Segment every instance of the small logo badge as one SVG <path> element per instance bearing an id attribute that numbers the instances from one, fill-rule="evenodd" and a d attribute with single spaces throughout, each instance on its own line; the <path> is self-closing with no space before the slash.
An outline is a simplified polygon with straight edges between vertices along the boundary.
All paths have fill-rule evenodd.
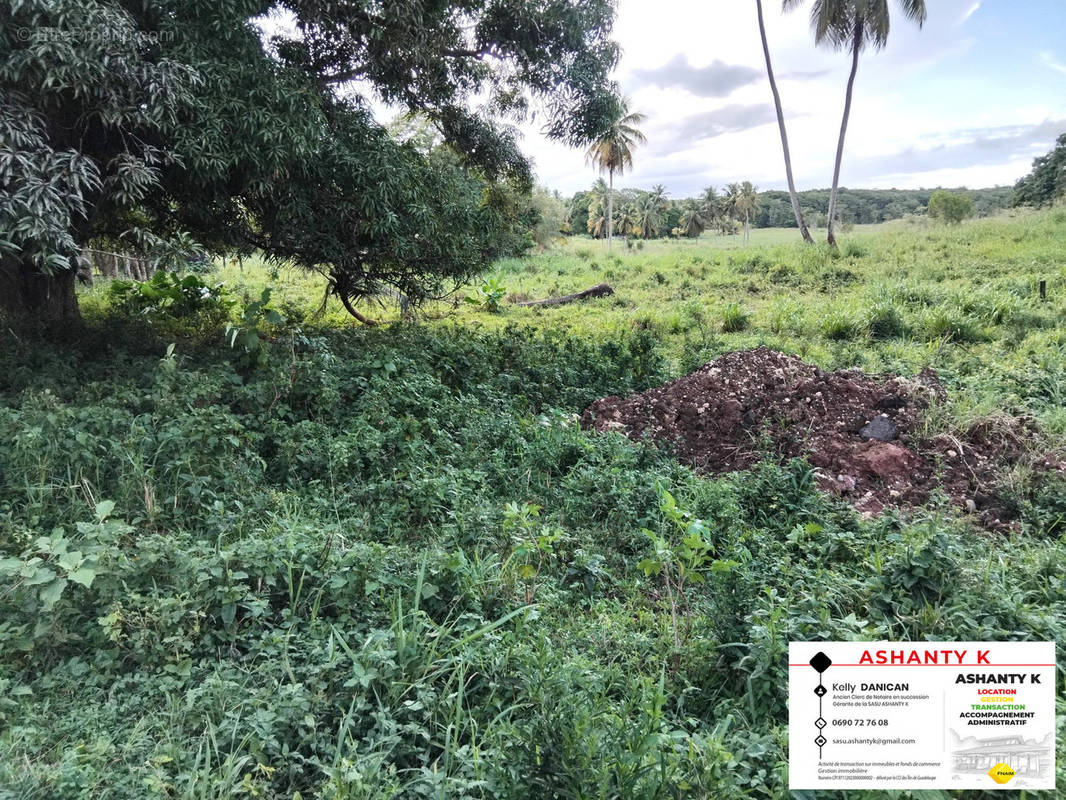
<path id="1" fill-rule="evenodd" d="M 1009 765 L 1001 762 L 992 767 L 987 774 L 996 782 L 1000 784 L 1006 784 L 1017 774 Z"/>

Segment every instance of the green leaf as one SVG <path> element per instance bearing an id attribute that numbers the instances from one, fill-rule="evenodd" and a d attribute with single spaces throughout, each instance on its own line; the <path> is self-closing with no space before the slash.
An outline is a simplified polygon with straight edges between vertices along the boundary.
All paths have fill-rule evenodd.
<path id="1" fill-rule="evenodd" d="M 221 617 L 224 624 L 228 627 L 232 625 L 235 619 L 236 607 L 236 603 L 226 603 L 222 605 L 221 612 Z"/>
<path id="2" fill-rule="evenodd" d="M 81 552 L 76 550 L 63 553 L 56 559 L 57 563 L 68 573 L 75 571 L 80 565 L 83 560 Z"/>
<path id="3" fill-rule="evenodd" d="M 526 580 L 530 580 L 536 576 L 536 570 L 531 564 L 522 564 L 517 571 L 521 579 Z"/>
<path id="4" fill-rule="evenodd" d="M 650 559 L 644 559 L 636 565 L 648 576 L 658 574 L 661 570 L 663 565 L 661 561 Z"/>
<path id="5" fill-rule="evenodd" d="M 740 562 L 732 560 L 716 560 L 711 562 L 710 568 L 713 572 L 720 573 L 726 573 L 731 571 L 736 567 L 740 566 Z"/>
<path id="6" fill-rule="evenodd" d="M 84 567 L 69 573 L 67 577 L 71 580 L 88 588 L 90 587 L 97 574 L 95 569 Z"/>
<path id="7" fill-rule="evenodd" d="M 60 598 L 68 582 L 65 578 L 58 578 L 42 587 L 39 593 L 39 597 L 43 604 L 46 610 L 51 611 L 56 603 Z"/>
<path id="8" fill-rule="evenodd" d="M 110 516 L 116 506 L 113 500 L 103 500 L 96 504 L 95 512 L 98 521 L 102 522 Z"/>
<path id="9" fill-rule="evenodd" d="M 35 567 L 27 565 L 22 569 L 22 576 L 25 580 L 26 586 L 32 586 L 45 584 L 56 578 L 56 573 L 51 569 L 47 567 Z"/>

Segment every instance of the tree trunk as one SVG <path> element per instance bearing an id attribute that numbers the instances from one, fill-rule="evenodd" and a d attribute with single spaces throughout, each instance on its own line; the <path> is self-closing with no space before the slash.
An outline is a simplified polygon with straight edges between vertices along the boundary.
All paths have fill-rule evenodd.
<path id="1" fill-rule="evenodd" d="M 805 222 L 800 205 L 797 191 L 794 182 L 788 140 L 782 106 L 772 67 L 763 17 L 763 12 L 761 0 L 756 0 L 758 19 L 768 77 L 775 105 L 782 144 L 787 180 L 792 207 L 799 230 L 805 242 L 813 245 L 814 241 Z"/>
<path id="2" fill-rule="evenodd" d="M 749 238 L 750 226 L 749 224 L 750 220 L 749 213 L 746 209 L 745 216 L 745 244 L 749 244 Z"/>
<path id="3" fill-rule="evenodd" d="M 856 23 L 852 52 L 852 66 L 847 86 L 845 104 L 836 154 L 835 166 L 830 196 L 827 226 L 828 224 L 827 241 L 830 246 L 835 248 L 837 244 L 834 230 L 835 226 L 836 203 L 845 137 L 849 118 L 854 86 L 863 36 L 862 20 Z"/>
<path id="4" fill-rule="evenodd" d="M 540 300 L 520 302 L 514 305 L 523 307 L 560 305 L 592 297 L 610 296 L 614 293 L 613 288 L 604 282 L 588 289 L 568 295 Z"/>
<path id="5" fill-rule="evenodd" d="M 613 169 L 609 169 L 609 181 L 608 204 L 608 251 L 611 252 L 613 233 Z"/>
<path id="6" fill-rule="evenodd" d="M 76 272 L 72 269 L 59 270 L 53 275 L 44 275 L 36 268 L 12 258 L 0 259 L 0 310 L 14 317 L 29 317 L 51 321 L 79 319 L 79 315 L 75 289 Z"/>

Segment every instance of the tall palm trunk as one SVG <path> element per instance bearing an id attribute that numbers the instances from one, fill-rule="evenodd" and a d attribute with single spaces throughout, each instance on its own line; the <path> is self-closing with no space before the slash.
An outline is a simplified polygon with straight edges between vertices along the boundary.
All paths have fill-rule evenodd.
<path id="1" fill-rule="evenodd" d="M 749 225 L 750 219 L 749 212 L 747 209 L 745 212 L 745 244 L 749 243 L 750 229 Z"/>
<path id="2" fill-rule="evenodd" d="M 611 251 L 613 234 L 613 167 L 609 171 L 608 211 L 608 250 Z"/>
<path id="3" fill-rule="evenodd" d="M 800 205 L 797 191 L 794 182 L 788 141 L 781 101 L 772 67 L 765 28 L 761 0 L 756 0 L 757 12 L 768 77 L 775 105 L 781 139 L 786 171 L 786 175 L 792 207 L 797 224 L 804 241 L 813 245 L 814 241 L 805 222 Z"/>
<path id="4" fill-rule="evenodd" d="M 828 211 L 828 223 L 827 242 L 832 247 L 836 247 L 835 226 L 836 202 L 845 138 L 851 107 L 854 84 L 858 67 L 860 50 L 863 40 L 863 24 L 861 19 L 856 22 L 852 50 L 852 66 L 847 86 L 845 104 L 839 137 Z"/>

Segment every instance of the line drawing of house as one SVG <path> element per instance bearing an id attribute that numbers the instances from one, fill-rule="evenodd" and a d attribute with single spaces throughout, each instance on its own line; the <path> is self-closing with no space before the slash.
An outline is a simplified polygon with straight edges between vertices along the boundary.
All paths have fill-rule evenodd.
<path id="1" fill-rule="evenodd" d="M 986 772 L 997 764 L 1004 763 L 1010 766 L 1019 776 L 1044 777 L 1053 763 L 1053 756 L 1049 745 L 1035 740 L 1027 740 L 1018 735 L 977 739 L 978 744 L 953 751 L 954 773 Z"/>

